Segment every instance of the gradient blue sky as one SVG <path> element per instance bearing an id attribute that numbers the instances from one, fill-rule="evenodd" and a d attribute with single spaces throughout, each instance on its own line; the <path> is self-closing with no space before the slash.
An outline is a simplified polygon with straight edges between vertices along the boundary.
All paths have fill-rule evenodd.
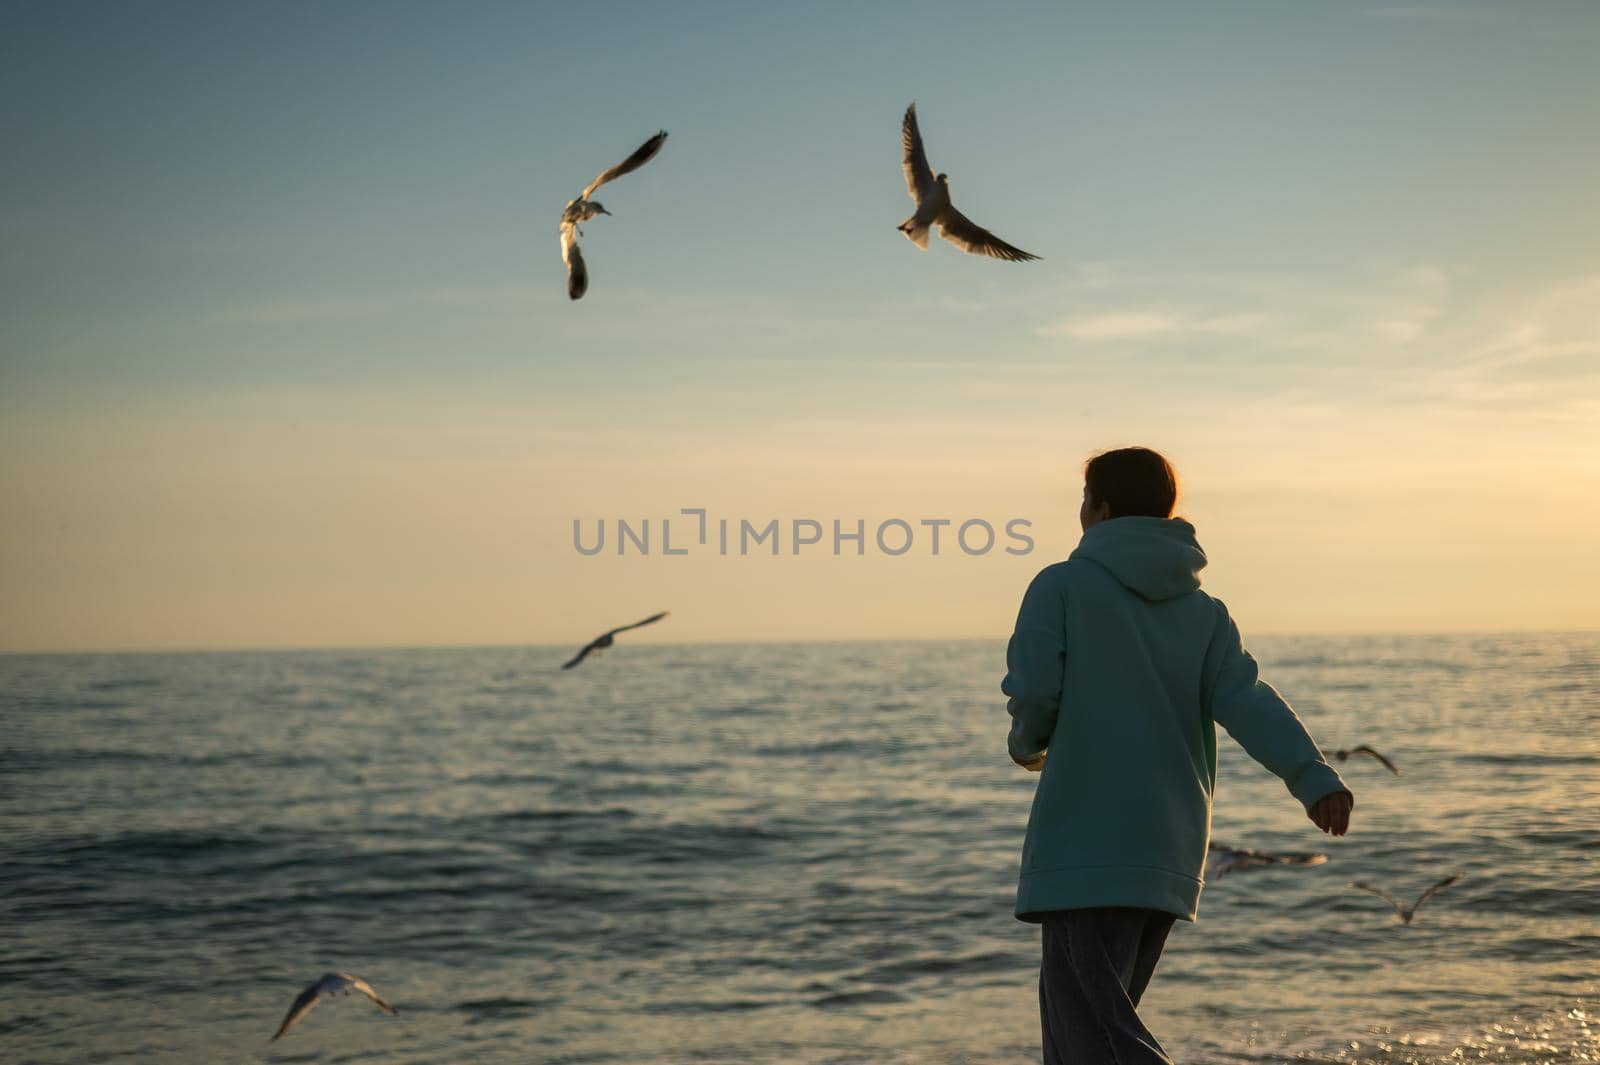
<path id="1" fill-rule="evenodd" d="M 5 508 L 0 649 L 558 641 L 670 605 L 678 639 L 1003 635 L 1028 576 L 1074 542 L 1078 465 L 1095 448 L 1142 441 L 1170 452 L 1188 481 L 1184 507 L 1215 560 L 1208 583 L 1259 630 L 1378 630 L 1600 626 L 1600 141 L 1600 7 L 1589 4 L 682 5 L 9 3 L 0 7 L 0 505 Z M 1040 551 L 1027 559 L 580 559 L 569 545 L 573 517 L 659 517 L 696 504 L 730 516 L 1032 518 Z M 1025 267 L 912 248 L 893 228 L 910 210 L 898 167 L 900 112 L 916 98 L 930 157 L 967 213 L 1045 260 Z M 672 136 L 658 160 L 598 195 L 616 215 L 586 227 L 591 294 L 569 305 L 554 230 L 560 206 L 597 172 L 663 126 Z"/>

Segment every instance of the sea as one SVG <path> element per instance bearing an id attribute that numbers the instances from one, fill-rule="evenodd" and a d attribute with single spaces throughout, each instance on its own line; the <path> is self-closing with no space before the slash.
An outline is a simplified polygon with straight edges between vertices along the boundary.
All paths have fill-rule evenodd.
<path id="1" fill-rule="evenodd" d="M 1035 777 L 1007 759 L 1001 641 L 675 646 L 642 634 L 564 673 L 568 647 L 0 656 L 0 1062 L 41 1062 L 1029 1063 L 1039 1061 L 1038 930 L 1011 917 L 1015 877 Z M 1436 636 L 1260 637 L 1250 648 L 1324 748 L 1370 745 L 1395 762 L 1399 776 L 1367 757 L 1336 764 L 1357 796 L 1349 836 L 1321 836 L 1278 780 L 1222 736 L 1213 839 L 1246 848 L 1326 853 L 1325 864 L 1236 870 L 1207 884 L 1198 923 L 1176 925 L 1141 1012 L 1177 1062 L 1435 1063 L 1600 1061 L 1600 632 Z M 400 1011 L 389 1017 L 359 996 L 327 1000 L 275 1043 L 269 1041 L 299 989 L 335 969 L 360 974 Z M 1463 875 L 1405 923 L 1358 879 L 1408 898 L 1448 873 Z"/>

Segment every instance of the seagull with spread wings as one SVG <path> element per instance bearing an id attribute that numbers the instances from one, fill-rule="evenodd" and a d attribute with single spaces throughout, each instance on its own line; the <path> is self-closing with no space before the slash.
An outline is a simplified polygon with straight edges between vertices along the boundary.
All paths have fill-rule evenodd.
<path id="1" fill-rule="evenodd" d="M 1389 902 L 1403 923 L 1410 924 L 1419 908 L 1436 893 L 1462 879 L 1462 874 L 1455 873 L 1440 880 L 1426 889 L 1410 907 L 1404 906 L 1392 893 L 1381 887 L 1364 882 L 1352 882 L 1352 886 L 1377 895 Z"/>
<path id="2" fill-rule="evenodd" d="M 1362 745 L 1347 749 L 1323 750 L 1324 755 L 1331 757 L 1342 763 L 1357 755 L 1365 755 L 1370 757 L 1381 764 L 1396 776 L 1400 775 L 1400 771 L 1392 761 L 1368 745 Z"/>
<path id="3" fill-rule="evenodd" d="M 966 252 L 1008 261 L 1028 261 L 1040 258 L 1004 241 L 970 220 L 953 206 L 950 199 L 947 174 L 934 172 L 928 162 L 918 124 L 915 102 L 905 112 L 902 128 L 903 170 L 909 194 L 917 206 L 913 215 L 897 227 L 907 238 L 923 250 L 927 250 L 929 229 L 936 224 L 939 228 L 941 237 Z"/>
<path id="4" fill-rule="evenodd" d="M 596 652 L 611 647 L 614 642 L 614 637 L 619 633 L 654 623 L 668 616 L 669 612 L 663 611 L 637 622 L 611 630 L 601 635 L 582 648 L 574 657 L 563 665 L 562 669 L 571 669 L 583 661 L 592 652 Z"/>
<path id="5" fill-rule="evenodd" d="M 396 1008 L 384 1001 L 366 981 L 348 972 L 325 973 L 318 981 L 305 988 L 294 1000 L 280 1027 L 269 1042 L 276 1041 L 316 1006 L 325 997 L 336 994 L 348 995 L 353 992 L 359 992 L 367 997 L 376 1005 L 390 1015 L 398 1014 Z"/>
<path id="6" fill-rule="evenodd" d="M 581 235 L 580 224 L 601 214 L 610 215 L 603 205 L 590 199 L 591 195 L 604 184 L 639 168 L 649 161 L 658 153 L 668 136 L 663 129 L 645 142 L 622 162 L 601 172 L 582 192 L 579 197 L 567 203 L 562 213 L 560 225 L 560 239 L 563 259 L 568 271 L 568 295 L 573 300 L 579 299 L 585 294 L 588 284 L 588 272 L 577 240 Z"/>

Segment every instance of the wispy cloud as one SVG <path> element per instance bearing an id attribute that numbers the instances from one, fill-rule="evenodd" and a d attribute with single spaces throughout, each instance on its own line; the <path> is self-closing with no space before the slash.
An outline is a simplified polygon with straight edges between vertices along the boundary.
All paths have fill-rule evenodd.
<path id="1" fill-rule="evenodd" d="M 1425 381 L 1428 392 L 1439 399 L 1477 406 L 1510 407 L 1543 407 L 1552 417 L 1564 417 L 1572 412 L 1600 412 L 1600 279 L 1599 275 L 1564 283 L 1513 306 L 1496 309 L 1474 321 L 1474 336 L 1484 338 L 1464 348 L 1452 360 L 1435 365 Z"/>
<path id="2" fill-rule="evenodd" d="M 547 303 L 556 302 L 550 294 L 529 284 L 439 287 L 353 296 L 290 295 L 221 306 L 213 310 L 207 319 L 214 324 L 244 326 L 277 326 L 362 321 L 386 317 L 404 309 L 422 306 L 438 309 L 477 310 L 524 308 L 535 302 Z"/>
<path id="3" fill-rule="evenodd" d="M 1160 311 L 1132 311 L 1119 313 L 1098 314 L 1068 318 L 1040 327 L 1037 331 L 1038 335 L 1046 337 L 1063 337 L 1080 340 L 1105 341 L 1140 339 L 1176 331 L 1179 327 L 1180 319 L 1172 314 Z"/>
<path id="4" fill-rule="evenodd" d="M 1392 313 L 1375 320 L 1373 328 L 1378 337 L 1393 344 L 1410 344 L 1425 334 L 1443 313 L 1449 296 L 1450 280 L 1446 272 L 1434 266 L 1419 266 L 1401 272 L 1393 285 L 1395 305 Z"/>
<path id="5" fill-rule="evenodd" d="M 1194 333 L 1227 336 L 1246 336 L 1262 334 L 1274 326 L 1279 316 L 1261 311 L 1215 313 L 1197 313 L 1166 309 L 1144 309 L 1069 317 L 1039 327 L 1035 332 L 1039 337 L 1098 342 L 1142 340 L 1161 336 Z"/>
<path id="6" fill-rule="evenodd" d="M 1202 390 L 1215 384 L 1217 358 L 1241 369 L 1228 386 L 1274 404 L 1294 404 L 1319 397 L 1342 405 L 1478 417 L 1489 411 L 1515 411 L 1542 424 L 1563 424 L 1600 412 L 1600 274 L 1565 279 L 1531 291 L 1468 287 L 1470 276 L 1435 263 L 1374 270 L 1318 286 L 1267 276 L 1142 276 L 1132 267 L 1102 274 L 1094 312 L 1063 316 L 1033 330 L 1038 338 L 1089 350 L 1136 345 L 1152 356 L 1182 350 L 1183 358 L 1165 363 L 1166 384 Z M 1096 361 L 1070 360 L 1061 371 L 1079 376 L 1095 372 Z M 1199 343 L 1207 338 L 1228 340 L 1225 345 Z"/>

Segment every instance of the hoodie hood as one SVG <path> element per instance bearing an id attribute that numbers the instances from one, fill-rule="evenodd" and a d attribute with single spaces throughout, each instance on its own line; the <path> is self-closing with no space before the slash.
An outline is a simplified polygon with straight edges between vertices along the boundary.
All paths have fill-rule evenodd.
<path id="1" fill-rule="evenodd" d="M 1199 572 L 1208 562 L 1196 540 L 1194 527 L 1182 519 L 1130 516 L 1103 521 L 1088 529 L 1069 559 L 1087 559 L 1105 568 L 1124 586 L 1146 600 L 1159 601 L 1175 598 L 1195 591 L 1200 587 Z"/>

